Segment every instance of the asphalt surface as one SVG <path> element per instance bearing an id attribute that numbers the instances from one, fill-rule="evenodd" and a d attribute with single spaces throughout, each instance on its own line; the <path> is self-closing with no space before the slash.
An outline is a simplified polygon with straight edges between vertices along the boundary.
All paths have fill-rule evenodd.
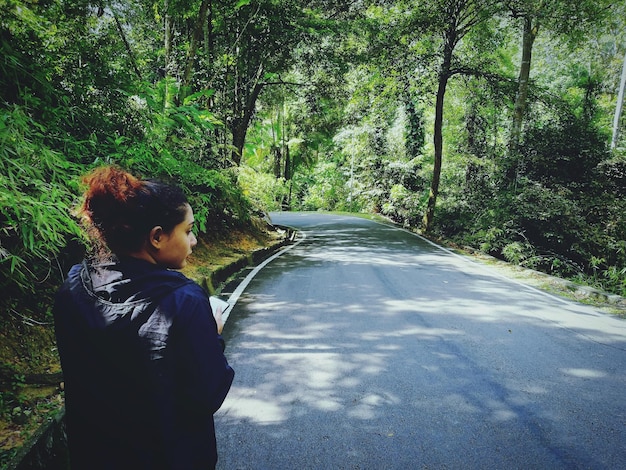
<path id="1" fill-rule="evenodd" d="M 498 273 L 438 247 L 406 231 L 358 218 L 312 213 L 276 213 L 271 220 L 300 230 L 298 241 L 249 275 L 242 284 L 229 286 L 224 292 L 235 304 L 226 324 L 227 355 L 236 372 L 234 384 L 216 419 L 220 469 L 626 469 L 626 322 L 577 303 L 554 297 L 502 277 Z"/>

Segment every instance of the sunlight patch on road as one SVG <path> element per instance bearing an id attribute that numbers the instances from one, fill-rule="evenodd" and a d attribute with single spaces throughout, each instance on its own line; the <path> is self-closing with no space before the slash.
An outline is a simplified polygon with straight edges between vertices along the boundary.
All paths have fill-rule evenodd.
<path id="1" fill-rule="evenodd" d="M 560 369 L 564 374 L 579 378 L 592 379 L 602 378 L 607 376 L 607 374 L 601 371 L 589 369 L 567 368 L 563 368 L 565 369 Z"/>
<path id="2" fill-rule="evenodd" d="M 256 390 L 248 389 L 239 387 L 235 394 L 231 394 L 227 399 L 220 413 L 230 418 L 239 419 L 246 419 L 259 424 L 272 424 L 285 421 L 287 418 L 285 411 L 287 411 L 277 403 L 275 403 L 265 397 L 258 397 Z"/>
<path id="3" fill-rule="evenodd" d="M 334 351 L 340 348 L 334 345 L 316 344 L 304 344 L 282 343 L 260 343 L 256 341 L 243 341 L 239 344 L 241 349 L 256 350 L 277 351 L 286 350 L 309 351 L 313 352 L 318 351 Z"/>
<path id="4" fill-rule="evenodd" d="M 350 416 L 360 419 L 369 419 L 379 414 L 384 407 L 390 404 L 397 404 L 398 399 L 387 393 L 364 392 L 375 376 L 385 372 L 388 368 L 388 355 L 381 353 L 369 353 L 349 354 L 303 351 L 301 352 L 277 352 L 273 354 L 257 354 L 254 359 L 257 364 L 262 364 L 266 371 L 262 382 L 255 388 L 237 388 L 231 391 L 224 404 L 226 419 L 240 420 L 246 419 L 263 425 L 286 421 L 302 413 L 308 413 L 313 409 L 324 412 L 337 412 L 348 409 Z M 358 398 L 348 401 L 342 395 L 343 388 L 358 393 Z"/>
<path id="5" fill-rule="evenodd" d="M 518 417 L 517 413 L 513 412 L 512 410 L 506 409 L 502 409 L 498 410 L 495 410 L 492 415 L 494 421 L 501 422 L 514 420 L 518 418 Z"/>
<path id="6" fill-rule="evenodd" d="M 386 336 L 396 337 L 413 336 L 424 338 L 425 337 L 435 337 L 440 338 L 446 336 L 461 335 L 465 334 L 462 331 L 450 329 L 441 328 L 419 327 L 413 327 L 390 333 L 386 333 Z"/>
<path id="7" fill-rule="evenodd" d="M 445 265 L 448 261 L 440 255 L 430 253 L 426 254 L 422 253 L 414 254 L 414 251 L 397 252 L 384 248 L 379 248 L 375 249 L 370 247 L 365 248 L 355 247 L 351 245 L 344 247 L 332 247 L 327 244 L 321 249 L 313 249 L 309 247 L 305 254 L 299 253 L 302 257 L 308 260 L 327 263 L 331 262 L 335 263 L 384 266 L 399 267 L 408 267 L 415 268 L 419 266 L 435 265 L 440 266 Z M 447 263 L 452 266 L 455 261 Z"/>
<path id="8" fill-rule="evenodd" d="M 347 410 L 347 414 L 348 416 L 356 419 L 367 420 L 375 418 L 379 408 L 391 405 L 397 405 L 400 401 L 396 396 L 389 393 L 382 394 L 378 393 L 370 393 L 360 397 L 355 398 L 350 405 L 354 407 Z"/>

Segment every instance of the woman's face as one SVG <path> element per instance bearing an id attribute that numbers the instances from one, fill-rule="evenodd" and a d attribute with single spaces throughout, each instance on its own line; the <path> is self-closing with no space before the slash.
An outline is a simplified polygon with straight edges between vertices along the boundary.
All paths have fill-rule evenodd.
<path id="1" fill-rule="evenodd" d="M 186 258 L 192 253 L 192 249 L 196 246 L 197 240 L 192 230 L 194 225 L 194 216 L 191 208 L 187 203 L 185 219 L 180 224 L 176 225 L 172 231 L 168 233 L 162 233 L 161 247 L 155 257 L 156 263 L 171 269 L 182 269 L 187 263 Z"/>

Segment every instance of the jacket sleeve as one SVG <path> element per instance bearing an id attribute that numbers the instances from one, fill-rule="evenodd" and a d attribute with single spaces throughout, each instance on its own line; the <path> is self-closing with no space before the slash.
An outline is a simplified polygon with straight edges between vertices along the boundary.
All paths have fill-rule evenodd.
<path id="1" fill-rule="evenodd" d="M 224 343 L 222 338 L 217 332 L 217 326 L 211 311 L 208 299 L 200 287 L 195 285 L 187 289 L 182 289 L 175 295 L 178 312 L 170 345 L 174 350 L 177 374 L 177 387 L 182 405 L 195 413 L 209 412 L 213 414 L 220 408 L 231 386 L 234 376 L 234 372 L 224 355 Z"/>

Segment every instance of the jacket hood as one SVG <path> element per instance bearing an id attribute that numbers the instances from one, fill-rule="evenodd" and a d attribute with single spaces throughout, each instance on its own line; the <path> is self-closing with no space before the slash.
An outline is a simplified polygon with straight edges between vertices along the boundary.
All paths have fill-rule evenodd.
<path id="1" fill-rule="evenodd" d="M 138 328 L 157 307 L 161 300 L 179 287 L 195 282 L 178 272 L 169 270 L 142 260 L 127 258 L 114 263 L 90 264 L 84 262 L 71 270 L 66 283 L 67 289 L 73 293 L 75 301 L 78 302 L 77 310 L 91 328 L 106 328 L 123 329 L 131 324 Z"/>
<path id="2" fill-rule="evenodd" d="M 191 281 L 180 273 L 166 269 L 143 260 L 127 258 L 117 262 L 90 265 L 83 263 L 80 274 L 83 287 L 93 296 L 107 303 L 123 304 L 160 298 L 180 286 Z"/>

